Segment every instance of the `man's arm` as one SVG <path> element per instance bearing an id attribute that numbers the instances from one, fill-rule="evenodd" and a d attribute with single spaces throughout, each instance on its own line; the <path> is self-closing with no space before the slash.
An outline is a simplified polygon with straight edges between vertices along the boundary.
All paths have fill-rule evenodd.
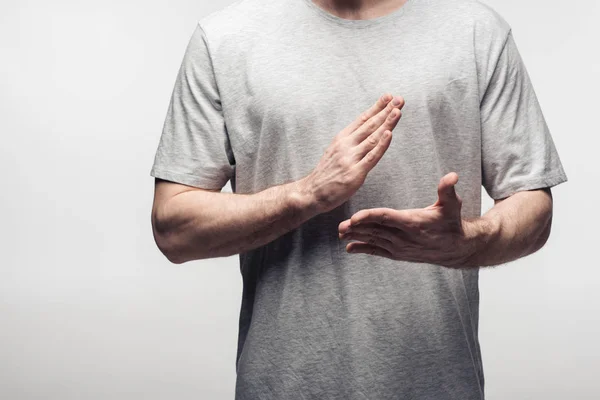
<path id="1" fill-rule="evenodd" d="M 494 206 L 479 218 L 469 221 L 465 225 L 467 233 L 476 244 L 474 253 L 468 261 L 469 266 L 490 266 L 505 263 L 532 254 L 544 246 L 550 234 L 553 208 L 553 201 L 550 187 L 536 190 L 518 192 L 504 199 L 496 200 Z"/>
<path id="2" fill-rule="evenodd" d="M 154 203 L 152 213 L 152 224 L 155 240 L 159 248 L 171 262 L 179 264 L 191 260 L 232 255 L 248 251 L 268 243 L 300 225 L 308 219 L 337 207 L 353 195 L 364 182 L 367 174 L 379 161 L 389 146 L 393 130 L 400 118 L 404 100 L 400 97 L 393 98 L 390 94 L 386 94 L 354 121 L 337 134 L 313 171 L 300 180 L 272 187 L 255 194 L 222 193 L 160 180 L 156 180 Z"/>
<path id="3" fill-rule="evenodd" d="M 506 198 L 495 201 L 495 205 L 482 216 L 470 219 L 461 218 L 462 199 L 456 194 L 455 187 L 459 177 L 456 173 L 450 173 L 441 178 L 438 188 L 438 199 L 434 204 L 422 209 L 399 210 L 383 208 L 361 210 L 339 225 L 340 239 L 355 240 L 346 246 L 348 252 L 376 255 L 398 260 L 436 264 L 452 268 L 473 268 L 496 265 L 508 262 L 535 252 L 544 245 L 550 233 L 552 214 L 552 198 L 550 188 L 518 192 Z"/>
<path id="4" fill-rule="evenodd" d="M 301 181 L 274 186 L 258 193 L 249 195 L 229 193 L 222 193 L 217 190 L 204 190 L 157 179 L 152 217 L 152 223 L 155 240 L 159 248 L 172 263 L 179 264 L 191 260 L 231 255 L 264 245 L 298 226 L 315 215 L 316 211 L 310 198 Z"/>

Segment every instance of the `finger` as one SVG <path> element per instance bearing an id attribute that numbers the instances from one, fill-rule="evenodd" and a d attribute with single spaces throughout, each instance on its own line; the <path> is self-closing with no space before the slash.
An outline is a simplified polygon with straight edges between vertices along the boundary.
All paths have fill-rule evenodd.
<path id="1" fill-rule="evenodd" d="M 394 247 L 393 243 L 390 241 L 381 237 L 356 232 L 352 232 L 345 235 L 339 239 L 346 240 L 355 240 L 369 244 L 375 246 L 381 247 L 391 252 L 393 251 Z"/>
<path id="2" fill-rule="evenodd" d="M 390 93 L 386 93 L 379 98 L 368 110 L 364 112 L 358 117 L 350 124 L 342 130 L 342 135 L 349 135 L 382 110 L 390 103 L 393 97 Z"/>
<path id="3" fill-rule="evenodd" d="M 437 205 L 455 205 L 459 200 L 456 192 L 455 187 L 458 181 L 458 174 L 454 172 L 450 172 L 441 178 L 438 187 L 438 198 Z"/>
<path id="4" fill-rule="evenodd" d="M 393 227 L 389 226 L 385 226 L 377 223 L 366 223 L 355 225 L 350 226 L 350 220 L 346 220 L 347 223 L 338 227 L 338 231 L 339 235 L 344 235 L 351 232 L 370 233 L 374 235 L 380 231 L 384 230 L 391 233 L 389 234 L 394 234 L 400 231 L 400 229 Z"/>
<path id="5" fill-rule="evenodd" d="M 360 143 L 379 128 L 386 120 L 393 110 L 396 114 L 394 119 L 398 119 L 398 117 L 401 113 L 400 110 L 404 104 L 404 99 L 400 96 L 395 96 L 393 100 L 387 104 L 387 106 L 376 114 L 358 128 L 351 134 L 356 144 Z M 398 108 L 398 112 L 394 110 Z"/>
<path id="6" fill-rule="evenodd" d="M 393 109 L 385 120 L 383 124 L 374 132 L 366 137 L 357 147 L 357 153 L 361 159 L 370 151 L 374 148 L 381 139 L 383 134 L 386 130 L 393 131 L 399 121 L 401 117 L 401 111 L 399 110 Z"/>
<path id="7" fill-rule="evenodd" d="M 352 253 L 360 253 L 372 255 L 380 256 L 392 259 L 394 259 L 392 253 L 385 249 L 380 247 L 371 245 L 367 243 L 355 242 L 347 244 L 346 248 L 347 252 Z"/>
<path id="8" fill-rule="evenodd" d="M 374 223 L 366 223 L 364 224 L 356 225 L 348 229 L 339 230 L 339 235 L 340 239 L 349 239 L 353 238 L 352 234 L 354 233 L 363 235 L 367 235 L 382 238 L 392 243 L 403 242 L 414 242 L 409 239 L 409 234 L 397 228 L 382 225 Z"/>
<path id="9" fill-rule="evenodd" d="M 340 239 L 345 239 L 353 233 L 366 234 L 372 236 L 380 237 L 389 241 L 396 246 L 400 246 L 405 249 L 422 246 L 423 238 L 419 229 L 405 230 L 389 226 L 385 226 L 377 223 L 365 223 L 363 224 L 355 225 L 344 232 L 340 232 L 339 235 Z"/>
<path id="10" fill-rule="evenodd" d="M 417 230 L 421 223 L 421 219 L 416 212 L 420 211 L 416 209 L 403 210 L 399 210 L 387 208 L 362 209 L 350 217 L 350 227 L 352 230 L 354 226 L 367 223 L 374 223 L 386 226 L 394 227 L 402 230 L 411 232 Z"/>
<path id="11" fill-rule="evenodd" d="M 344 233 L 350 226 L 350 219 L 349 219 L 342 221 L 338 226 L 338 232 L 340 233 Z"/>
<path id="12" fill-rule="evenodd" d="M 389 130 L 385 130 L 382 136 L 375 147 L 370 150 L 359 162 L 355 164 L 354 168 L 358 168 L 364 172 L 369 172 L 379 161 L 383 156 L 389 147 L 392 137 L 392 132 Z"/>

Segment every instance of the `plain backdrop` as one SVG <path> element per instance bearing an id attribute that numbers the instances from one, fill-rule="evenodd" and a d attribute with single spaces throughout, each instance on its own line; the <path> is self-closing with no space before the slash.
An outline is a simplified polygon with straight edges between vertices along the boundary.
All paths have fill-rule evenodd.
<path id="1" fill-rule="evenodd" d="M 199 18 L 232 2 L 209 1 L 32 1 L 2 2 L 0 10 L 0 165 L 0 399 L 233 399 L 238 316 L 242 289 L 237 256 L 173 265 L 158 251 L 151 234 L 150 215 L 154 181 L 149 174 L 176 75 L 187 43 Z M 598 373 L 600 369 L 600 276 L 598 254 L 599 139 L 600 3 L 594 0 L 572 2 L 541 0 L 485 0 L 510 23 L 570 181 L 553 189 L 555 210 L 551 237 L 543 250 L 517 262 L 481 271 L 480 333 L 488 399 L 598 399 Z M 482 212 L 493 204 L 486 195 Z"/>

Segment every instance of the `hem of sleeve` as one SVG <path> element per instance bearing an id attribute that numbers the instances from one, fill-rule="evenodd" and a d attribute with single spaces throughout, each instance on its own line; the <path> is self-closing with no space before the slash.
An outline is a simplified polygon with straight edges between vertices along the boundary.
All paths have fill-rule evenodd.
<path id="1" fill-rule="evenodd" d="M 227 182 L 221 184 L 213 179 L 196 175 L 193 175 L 185 173 L 179 173 L 154 167 L 150 170 L 150 175 L 156 178 L 162 179 L 178 183 L 203 189 L 217 189 L 221 190 Z"/>
<path id="2" fill-rule="evenodd" d="M 557 173 L 550 175 L 527 180 L 513 184 L 506 188 L 498 190 L 488 190 L 488 193 L 492 199 L 496 200 L 508 197 L 520 191 L 524 191 L 545 188 L 549 188 L 568 181 L 568 178 L 563 170 L 557 171 Z"/>

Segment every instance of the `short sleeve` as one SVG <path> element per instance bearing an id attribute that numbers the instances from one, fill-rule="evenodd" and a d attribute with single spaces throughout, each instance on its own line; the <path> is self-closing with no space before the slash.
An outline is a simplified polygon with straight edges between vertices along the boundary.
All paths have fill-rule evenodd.
<path id="1" fill-rule="evenodd" d="M 150 175 L 159 178 L 191 186 L 209 189 L 222 189 L 235 172 L 235 161 L 230 145 L 206 35 L 200 24 L 198 24 L 189 41 L 176 80 Z"/>
<path id="2" fill-rule="evenodd" d="M 509 32 L 481 101 L 480 110 L 481 114 L 482 156 L 482 184 L 492 199 L 501 199 L 520 191 L 551 187 L 568 180 L 562 165 L 525 66 L 518 50 L 511 31 Z"/>

